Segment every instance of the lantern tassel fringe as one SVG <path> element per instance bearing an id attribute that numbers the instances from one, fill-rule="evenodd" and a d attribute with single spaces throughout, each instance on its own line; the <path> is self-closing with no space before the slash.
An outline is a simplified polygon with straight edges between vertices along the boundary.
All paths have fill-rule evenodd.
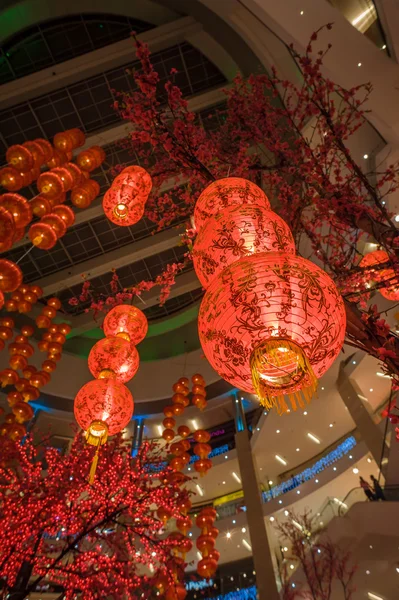
<path id="1" fill-rule="evenodd" d="M 253 384 L 261 404 L 269 410 L 275 407 L 280 415 L 289 411 L 285 397 L 289 399 L 291 406 L 294 411 L 299 407 L 303 408 L 305 404 L 310 402 L 317 390 L 318 381 L 304 351 L 294 342 L 286 338 L 273 338 L 261 342 L 252 352 L 250 362 Z M 275 375 L 268 378 L 262 372 L 272 370 Z M 294 371 L 286 369 L 294 362 L 296 366 Z M 277 380 L 276 371 L 282 381 L 278 382 L 273 380 Z"/>
<path id="2" fill-rule="evenodd" d="M 94 455 L 91 465 L 88 480 L 89 483 L 92 484 L 94 483 L 95 476 L 97 468 L 99 457 L 99 446 L 98 446 Z"/>

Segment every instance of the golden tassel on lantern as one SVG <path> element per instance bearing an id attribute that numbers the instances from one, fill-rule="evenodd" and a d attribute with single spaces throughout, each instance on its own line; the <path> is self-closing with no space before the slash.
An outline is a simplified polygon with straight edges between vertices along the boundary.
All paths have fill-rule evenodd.
<path id="1" fill-rule="evenodd" d="M 96 446 L 96 451 L 92 460 L 88 480 L 90 484 L 93 484 L 98 463 L 99 457 L 99 452 L 100 446 L 106 443 L 108 436 L 108 427 L 105 421 L 97 420 L 92 422 L 89 428 L 85 433 L 87 443 L 91 445 Z"/>
<path id="2" fill-rule="evenodd" d="M 285 399 L 286 395 L 290 401 L 292 409 L 296 410 L 297 406 L 304 407 L 305 402 L 309 403 L 317 389 L 317 379 L 306 355 L 300 346 L 288 338 L 273 338 L 263 341 L 253 350 L 250 359 L 250 365 L 253 384 L 261 404 L 268 409 L 275 407 L 280 415 L 289 410 Z"/>

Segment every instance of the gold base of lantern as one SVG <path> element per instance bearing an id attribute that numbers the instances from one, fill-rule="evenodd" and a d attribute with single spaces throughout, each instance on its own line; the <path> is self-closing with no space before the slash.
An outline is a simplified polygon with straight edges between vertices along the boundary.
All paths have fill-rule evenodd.
<path id="1" fill-rule="evenodd" d="M 280 415 L 289 410 L 285 397 L 289 399 L 293 410 L 305 406 L 305 402 L 309 402 L 317 390 L 317 379 L 307 357 L 299 345 L 287 338 L 272 338 L 263 341 L 253 350 L 250 359 L 250 364 L 253 384 L 261 404 L 268 409 L 275 407 Z"/>

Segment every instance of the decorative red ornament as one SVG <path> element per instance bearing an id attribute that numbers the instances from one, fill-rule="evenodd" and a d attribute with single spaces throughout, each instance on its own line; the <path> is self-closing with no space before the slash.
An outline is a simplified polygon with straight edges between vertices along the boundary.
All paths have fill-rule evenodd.
<path id="1" fill-rule="evenodd" d="M 97 146 L 93 146 L 87 150 L 80 152 L 76 158 L 76 163 L 81 170 L 89 172 L 99 167 L 105 159 L 105 152 L 101 147 Z"/>
<path id="2" fill-rule="evenodd" d="M 209 432 L 205 430 L 200 430 L 195 431 L 193 436 L 195 441 L 199 443 L 208 443 L 211 438 L 211 436 Z"/>
<path id="3" fill-rule="evenodd" d="M 110 221 L 119 226 L 131 226 L 139 222 L 143 216 L 145 199 L 141 196 L 134 195 L 134 191 L 132 187 L 126 186 L 119 188 L 113 186 L 104 194 L 103 201 L 103 207 L 104 213 Z"/>
<path id="4" fill-rule="evenodd" d="M 37 247 L 44 250 L 48 250 L 54 247 L 57 241 L 57 235 L 55 231 L 51 225 L 47 223 L 40 221 L 39 223 L 35 223 L 29 228 L 28 236 L 32 243 Z M 50 215 L 46 215 L 44 218 Z"/>
<path id="5" fill-rule="evenodd" d="M 39 169 L 44 164 L 45 160 L 45 155 L 40 144 L 35 141 L 28 141 L 23 143 L 23 147 L 29 151 L 33 157 L 33 169 Z"/>
<path id="6" fill-rule="evenodd" d="M 6 193 L 0 196 L 0 207 L 2 207 L 9 211 L 13 218 L 17 228 L 22 228 L 29 224 L 32 219 L 32 210 L 28 201 L 22 196 L 18 194 L 14 193 Z"/>
<path id="7" fill-rule="evenodd" d="M 218 564 L 215 559 L 208 556 L 200 560 L 197 565 L 197 573 L 202 577 L 208 579 L 214 576 L 216 572 Z"/>
<path id="8" fill-rule="evenodd" d="M 32 211 L 33 215 L 40 217 L 50 213 L 52 210 L 52 206 L 49 200 L 40 196 L 38 196 L 31 201 L 30 204 Z"/>
<path id="9" fill-rule="evenodd" d="M 73 205 L 80 209 L 87 208 L 99 194 L 100 187 L 96 180 L 88 179 L 76 187 L 72 189 L 71 194 L 71 201 Z"/>
<path id="10" fill-rule="evenodd" d="M 262 403 L 269 408 L 277 404 L 280 412 L 287 411 L 284 394 L 290 394 L 292 408 L 296 409 L 296 400 L 302 405 L 301 396 L 296 392 L 307 390 L 314 391 L 315 383 L 314 376 L 321 377 L 332 364 L 340 351 L 344 341 L 346 320 L 343 301 L 334 283 L 328 275 L 313 263 L 305 259 L 287 254 L 261 253 L 237 261 L 222 271 L 213 281 L 206 293 L 200 308 L 198 323 L 201 343 L 205 354 L 213 368 L 226 380 L 234 386 L 252 393 L 257 393 Z"/>
<path id="11" fill-rule="evenodd" d="M 64 191 L 63 187 L 63 183 L 60 177 L 56 174 L 51 171 L 48 171 L 43 173 L 38 177 L 37 181 L 37 185 L 38 189 L 42 196 L 49 200 L 57 199 L 61 197 Z"/>
<path id="12" fill-rule="evenodd" d="M 371 267 L 375 265 L 381 264 L 389 261 L 389 257 L 388 253 L 382 250 L 378 250 L 369 253 L 364 256 L 358 266 L 365 267 Z M 395 269 L 387 268 L 382 270 L 370 271 L 369 278 L 370 280 L 381 281 L 394 278 L 395 276 Z M 384 298 L 393 301 L 399 300 L 399 284 L 394 284 L 394 285 L 382 288 L 378 290 Z"/>
<path id="13" fill-rule="evenodd" d="M 169 442 L 173 440 L 175 436 L 174 431 L 171 429 L 165 429 L 162 433 L 162 435 L 163 439 L 167 442 Z"/>
<path id="14" fill-rule="evenodd" d="M 232 206 L 225 208 L 204 222 L 195 240 L 193 251 L 193 262 L 196 273 L 205 290 L 216 275 L 226 267 L 242 257 L 261 252 L 284 252 L 290 254 L 295 254 L 295 243 L 290 230 L 285 221 L 272 211 L 261 206 L 251 205 Z"/>
<path id="15" fill-rule="evenodd" d="M 27 172 L 32 169 L 34 165 L 34 161 L 32 153 L 25 147 L 21 145 L 13 145 L 8 148 L 6 154 L 6 158 L 7 162 L 19 172 L 22 173 Z"/>
<path id="16" fill-rule="evenodd" d="M 150 174 L 143 168 L 137 165 L 133 165 L 125 168 L 114 180 L 112 186 L 128 186 L 133 188 L 135 195 L 143 196 L 146 200 L 152 189 L 152 180 Z"/>
<path id="17" fill-rule="evenodd" d="M 201 477 L 205 475 L 210 468 L 212 467 L 212 463 L 210 459 L 206 458 L 201 459 L 201 458 L 195 462 L 194 465 L 194 469 L 199 473 Z"/>
<path id="18" fill-rule="evenodd" d="M 0 206 L 0 252 L 6 251 L 11 248 L 14 240 L 15 230 L 15 225 L 13 217 L 11 213 L 4 207 Z"/>
<path id="19" fill-rule="evenodd" d="M 67 227 L 66 224 L 62 218 L 52 212 L 49 214 L 42 217 L 40 222 L 50 226 L 54 231 L 57 237 L 57 239 L 63 236 L 66 232 Z"/>
<path id="20" fill-rule="evenodd" d="M 87 443 L 98 446 L 105 443 L 108 436 L 112 436 L 121 431 L 127 426 L 133 414 L 134 406 L 133 398 L 127 387 L 118 381 L 111 379 L 98 379 L 90 381 L 81 388 L 75 398 L 74 405 L 74 411 L 75 417 L 80 427 L 85 430 Z"/>
<path id="21" fill-rule="evenodd" d="M 0 291 L 5 292 L 12 292 L 16 290 L 22 283 L 23 275 L 21 270 L 18 265 L 13 262 L 6 259 L 0 259 Z"/>
<path id="22" fill-rule="evenodd" d="M 194 220 L 197 231 L 200 231 L 207 219 L 217 214 L 222 210 L 230 206 L 247 205 L 257 205 L 269 209 L 270 203 L 266 195 L 258 186 L 246 179 L 234 177 L 226 177 L 228 178 L 217 180 L 206 187 L 197 200 L 194 212 Z"/>
<path id="23" fill-rule="evenodd" d="M 11 192 L 19 190 L 23 187 L 23 176 L 13 167 L 5 167 L 0 169 L 0 185 L 7 189 L 7 190 Z"/>
<path id="24" fill-rule="evenodd" d="M 136 307 L 129 305 L 118 305 L 109 311 L 109 312 L 104 319 L 103 325 L 104 333 L 108 336 L 114 336 L 121 337 L 129 341 L 135 345 L 139 344 L 146 336 L 148 329 L 148 322 L 146 317 L 142 311 Z"/>
<path id="25" fill-rule="evenodd" d="M 99 378 L 114 378 L 123 383 L 127 382 L 134 377 L 139 367 L 139 355 L 137 350 L 134 345 L 120 337 L 108 336 L 96 342 L 89 353 L 88 362 L 88 367 L 94 377 Z"/>
<path id="26" fill-rule="evenodd" d="M 177 431 L 179 436 L 183 437 L 184 438 L 188 437 L 190 434 L 190 430 L 187 426 L 183 425 L 182 425 L 180 426 L 179 426 Z"/>

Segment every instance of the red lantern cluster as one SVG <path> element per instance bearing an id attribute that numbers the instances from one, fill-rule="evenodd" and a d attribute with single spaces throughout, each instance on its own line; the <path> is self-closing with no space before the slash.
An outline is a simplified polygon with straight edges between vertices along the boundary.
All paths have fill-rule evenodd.
<path id="1" fill-rule="evenodd" d="M 362 259 L 359 264 L 360 267 L 373 267 L 388 262 L 390 258 L 387 252 L 382 250 L 376 250 L 365 255 Z M 373 280 L 379 282 L 395 278 L 395 270 L 392 268 L 385 268 L 381 270 L 368 269 L 367 283 Z M 399 283 L 385 287 L 379 288 L 379 291 L 384 298 L 393 301 L 399 300 Z"/>
<path id="2" fill-rule="evenodd" d="M 203 558 L 197 563 L 197 573 L 202 577 L 208 579 L 214 576 L 216 572 L 220 554 L 215 548 L 215 542 L 219 533 L 218 529 L 213 525 L 217 515 L 216 510 L 212 507 L 206 507 L 201 510 L 196 519 L 196 525 L 201 530 L 201 534 L 196 541 L 196 545 Z"/>
<path id="3" fill-rule="evenodd" d="M 134 407 L 133 398 L 127 387 L 123 384 L 130 380 L 137 372 L 139 365 L 139 356 L 135 345 L 144 339 L 148 328 L 147 320 L 144 314 L 137 308 L 127 305 L 118 305 L 107 314 L 103 326 L 106 337 L 95 344 L 89 354 L 88 365 L 92 374 L 96 379 L 85 384 L 79 391 L 75 399 L 74 408 L 75 416 L 79 424 L 85 432 L 86 439 L 88 443 L 97 447 L 88 481 L 93 482 L 98 458 L 98 451 L 101 445 L 105 443 L 109 435 L 113 435 L 124 429 L 132 417 Z"/>
<path id="4" fill-rule="evenodd" d="M 198 255 L 194 264 L 198 277 L 208 287 L 200 308 L 198 323 L 202 348 L 211 365 L 223 378 L 234 386 L 251 393 L 256 393 L 262 404 L 268 408 L 276 406 L 280 413 L 289 410 L 285 398 L 289 397 L 293 409 L 310 399 L 317 386 L 317 379 L 327 371 L 339 353 L 344 341 L 346 318 L 342 299 L 333 281 L 324 271 L 308 260 L 295 256 L 292 236 L 284 222 L 270 211 L 264 193 L 252 183 L 238 178 L 229 178 L 211 184 L 200 196 L 195 207 L 195 223 L 199 228 L 198 245 L 194 244 L 194 253 Z"/>
<path id="5" fill-rule="evenodd" d="M 137 166 L 131 166 L 124 169 L 114 180 L 111 187 L 105 194 L 103 200 L 103 208 L 105 214 L 111 222 L 121 226 L 130 226 L 138 222 L 142 217 L 144 213 L 145 204 L 152 188 L 152 182 L 149 173 L 141 167 Z"/>

